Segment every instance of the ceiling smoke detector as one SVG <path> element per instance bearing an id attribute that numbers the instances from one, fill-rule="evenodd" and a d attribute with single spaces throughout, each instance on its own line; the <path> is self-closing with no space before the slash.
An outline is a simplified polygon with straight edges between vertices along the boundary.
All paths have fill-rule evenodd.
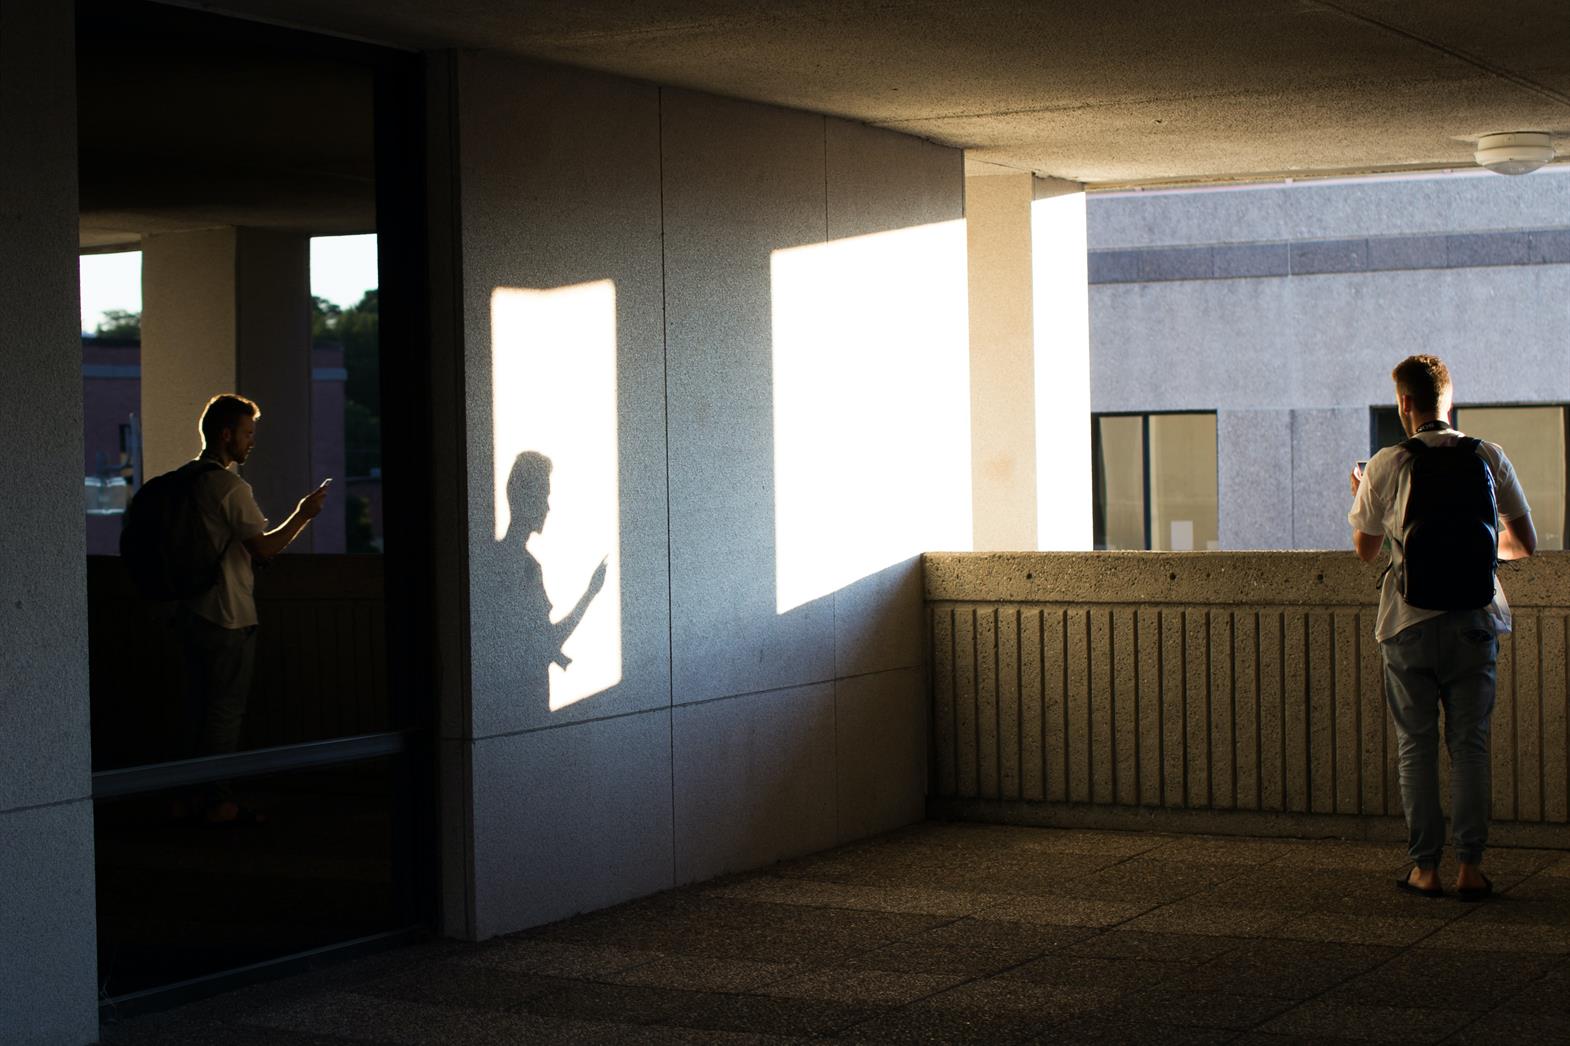
<path id="1" fill-rule="evenodd" d="M 1549 132 L 1518 131 L 1484 135 L 1478 141 L 1474 157 L 1478 164 L 1494 172 L 1509 175 L 1527 174 L 1554 160 L 1556 155 Z"/>

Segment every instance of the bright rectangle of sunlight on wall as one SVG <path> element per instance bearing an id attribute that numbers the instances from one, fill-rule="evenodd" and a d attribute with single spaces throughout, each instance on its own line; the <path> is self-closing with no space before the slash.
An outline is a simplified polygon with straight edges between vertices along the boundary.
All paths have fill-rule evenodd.
<path id="1" fill-rule="evenodd" d="M 1037 549 L 1076 552 L 1094 547 L 1091 467 L 1088 266 L 1085 192 L 1074 192 L 1035 200 L 1031 206 L 1037 477 Z"/>
<path id="2" fill-rule="evenodd" d="M 551 289 L 497 288 L 492 295 L 495 539 L 505 544 L 507 577 L 517 582 L 518 657 L 549 676 L 549 707 L 554 712 L 617 685 L 622 678 L 619 516 L 616 302 L 614 282 L 607 280 Z"/>
<path id="3" fill-rule="evenodd" d="M 771 258 L 777 613 L 784 613 L 927 550 L 968 550 L 971 542 L 970 433 L 965 226 L 953 221 L 775 251 Z"/>

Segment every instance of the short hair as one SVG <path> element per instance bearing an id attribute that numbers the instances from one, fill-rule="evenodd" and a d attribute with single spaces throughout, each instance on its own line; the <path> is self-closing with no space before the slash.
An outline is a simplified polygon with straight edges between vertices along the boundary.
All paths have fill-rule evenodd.
<path id="1" fill-rule="evenodd" d="M 254 420 L 261 416 L 261 411 L 254 401 L 234 393 L 213 395 L 204 408 L 198 425 L 204 443 L 216 440 L 225 428 L 235 428 L 240 420 L 248 418 Z"/>
<path id="2" fill-rule="evenodd" d="M 1450 374 L 1444 362 L 1434 355 L 1420 354 L 1407 357 L 1393 369 L 1392 376 L 1399 394 L 1411 396 L 1415 409 L 1424 413 L 1438 411 L 1440 401 L 1452 386 Z"/>

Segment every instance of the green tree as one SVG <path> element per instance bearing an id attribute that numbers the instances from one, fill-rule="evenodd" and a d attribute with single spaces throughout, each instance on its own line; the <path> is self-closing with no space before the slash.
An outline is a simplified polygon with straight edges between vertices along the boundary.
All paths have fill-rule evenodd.
<path id="1" fill-rule="evenodd" d="M 140 322 L 141 312 L 114 309 L 104 311 L 102 320 L 95 329 L 95 337 L 139 341 L 141 336 Z"/>
<path id="2" fill-rule="evenodd" d="M 342 348 L 347 376 L 345 387 L 345 436 L 346 468 L 350 476 L 367 476 L 380 467 L 380 416 L 378 291 L 372 288 L 355 305 L 344 308 L 318 297 L 312 297 L 313 342 L 320 344 L 336 344 Z"/>
<path id="3" fill-rule="evenodd" d="M 311 298 L 312 312 L 312 343 L 323 341 L 336 341 L 335 329 L 341 315 L 341 308 L 334 303 L 313 294 Z"/>
<path id="4" fill-rule="evenodd" d="M 378 291 L 373 289 L 366 292 L 358 304 L 342 311 L 334 327 L 335 338 L 343 346 L 348 377 L 345 396 L 362 405 L 374 416 L 380 415 L 379 358 L 379 312 Z"/>

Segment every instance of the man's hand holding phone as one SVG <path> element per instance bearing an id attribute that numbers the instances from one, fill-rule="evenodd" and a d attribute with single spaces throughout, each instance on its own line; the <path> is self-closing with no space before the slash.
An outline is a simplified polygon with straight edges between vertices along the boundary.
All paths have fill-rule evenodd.
<path id="1" fill-rule="evenodd" d="M 1367 464 L 1367 460 L 1362 460 L 1355 463 L 1351 471 L 1349 478 L 1351 492 L 1355 498 L 1364 477 Z"/>
<path id="2" fill-rule="evenodd" d="M 314 519 L 321 511 L 329 487 L 333 480 L 331 476 L 322 481 L 318 488 L 300 500 L 296 509 L 305 520 Z"/>

